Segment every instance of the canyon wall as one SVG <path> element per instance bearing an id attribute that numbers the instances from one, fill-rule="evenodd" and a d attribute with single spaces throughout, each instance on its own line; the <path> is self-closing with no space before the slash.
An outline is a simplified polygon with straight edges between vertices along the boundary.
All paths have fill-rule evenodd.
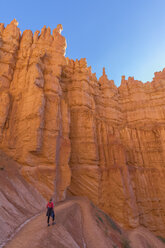
<path id="1" fill-rule="evenodd" d="M 165 235 L 165 159 L 165 105 L 164 101 L 165 93 L 165 70 L 155 73 L 154 81 L 143 84 L 130 76 L 127 81 L 123 75 L 121 85 L 118 89 L 112 80 L 108 80 L 104 68 L 102 77 L 98 80 L 84 59 L 74 61 L 65 57 L 66 42 L 61 33 L 63 26 L 59 25 L 53 31 L 52 36 L 50 28 L 43 27 L 40 35 L 38 30 L 34 34 L 28 29 L 21 35 L 15 19 L 6 28 L 0 23 L 0 148 L 22 165 L 20 171 L 25 178 L 47 198 L 55 192 L 55 197 L 57 201 L 65 198 L 67 194 L 87 196 L 98 206 L 113 217 L 116 221 L 126 228 L 134 228 L 141 224 L 157 234 Z"/>

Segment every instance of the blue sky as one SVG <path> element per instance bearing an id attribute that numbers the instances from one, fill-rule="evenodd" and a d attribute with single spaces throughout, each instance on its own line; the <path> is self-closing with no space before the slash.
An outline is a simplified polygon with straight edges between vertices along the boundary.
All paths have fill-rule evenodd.
<path id="1" fill-rule="evenodd" d="M 115 80 L 115 85 L 120 85 L 121 75 L 130 76 L 134 76 L 135 78 L 144 82 L 152 80 L 155 71 L 161 71 L 165 66 L 165 0 L 75 0 L 49 0 L 45 1 L 31 0 L 3 0 L 0 4 L 0 21 L 7 25 L 12 19 L 16 18 L 19 23 L 19 27 L 22 32 L 26 29 L 31 29 L 32 31 L 39 30 L 45 25 L 53 30 L 60 22 L 63 26 L 63 34 L 67 41 L 67 47 L 66 56 L 74 59 L 87 58 L 88 66 L 92 65 L 92 71 L 96 73 L 98 78 L 101 76 L 103 67 L 105 67 L 109 79 Z"/>

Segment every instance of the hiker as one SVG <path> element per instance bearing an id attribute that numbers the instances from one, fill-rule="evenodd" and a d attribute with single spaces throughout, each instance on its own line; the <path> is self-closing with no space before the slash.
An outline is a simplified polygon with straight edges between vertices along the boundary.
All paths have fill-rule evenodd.
<path id="1" fill-rule="evenodd" d="M 54 219 L 55 221 L 54 207 L 52 200 L 53 199 L 50 199 L 47 205 L 47 214 L 45 215 L 49 218 L 47 220 L 48 226 L 50 226 L 49 221 L 51 216 L 52 220 L 52 225 L 56 224 L 55 223 Z"/>

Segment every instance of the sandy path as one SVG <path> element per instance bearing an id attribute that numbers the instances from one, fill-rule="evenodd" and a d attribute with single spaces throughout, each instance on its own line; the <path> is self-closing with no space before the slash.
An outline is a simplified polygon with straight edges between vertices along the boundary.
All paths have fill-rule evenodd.
<path id="1" fill-rule="evenodd" d="M 51 242 L 53 236 L 53 239 L 60 239 L 61 246 L 57 246 L 60 248 L 61 247 L 69 247 L 67 248 L 73 247 L 77 248 L 80 247 L 76 245 L 74 240 L 68 237 L 67 233 L 65 229 L 60 223 L 57 223 L 57 224 L 53 226 L 47 227 L 47 222 L 46 224 L 47 218 L 45 217 L 45 213 L 43 213 L 38 216 L 26 224 L 5 247 L 12 248 L 21 248 L 38 247 L 43 247 L 38 244 L 42 243 L 39 241 L 42 241 L 44 237 L 46 241 L 46 242 L 49 246 L 50 247 L 53 247 L 51 243 L 51 246 L 50 246 L 49 241 Z M 56 215 L 58 215 L 58 212 L 63 209 L 68 207 L 72 204 L 69 202 L 66 203 L 56 207 Z M 44 246 L 42 246 L 45 247 L 45 243 Z M 62 245 L 64 244 L 65 246 Z"/>
<path id="2" fill-rule="evenodd" d="M 112 236 L 107 236 L 103 230 L 97 225 L 96 220 L 96 213 L 94 208 L 92 208 L 90 202 L 86 199 L 79 197 L 75 197 L 60 203 L 55 207 L 56 219 L 56 225 L 48 227 L 47 226 L 45 213 L 42 213 L 24 226 L 5 247 L 8 248 L 42 248 L 46 247 L 53 248 L 106 248 L 123 247 L 121 244 L 115 245 L 112 240 L 116 235 L 115 231 L 113 230 Z M 129 232 L 128 234 L 131 248 L 164 248 L 165 246 L 161 241 L 156 238 L 153 234 L 143 227 L 140 227 L 135 230 Z M 119 237 L 122 238 L 123 236 Z"/>
<path id="3" fill-rule="evenodd" d="M 37 248 L 47 247 L 51 248 L 55 247 L 62 248 L 80 248 L 78 247 L 87 248 L 87 247 L 94 248 L 99 248 L 103 247 L 105 248 L 109 248 L 113 247 L 110 242 L 107 242 L 102 232 L 96 224 L 95 220 L 92 215 L 90 206 L 89 202 L 85 200 L 78 199 L 76 200 L 70 200 L 63 202 L 56 206 L 55 210 L 57 218 L 56 225 L 48 227 L 46 221 L 45 213 L 43 213 L 38 216 L 25 225 L 5 247 L 8 248 L 30 248 L 28 247 Z M 60 223 L 60 219 L 58 216 L 72 208 L 76 204 L 78 204 L 81 210 L 82 220 L 83 223 L 79 223 L 83 226 L 83 236 L 82 234 L 83 245 L 79 246 L 76 242 L 74 237 L 69 233 L 62 223 Z"/>

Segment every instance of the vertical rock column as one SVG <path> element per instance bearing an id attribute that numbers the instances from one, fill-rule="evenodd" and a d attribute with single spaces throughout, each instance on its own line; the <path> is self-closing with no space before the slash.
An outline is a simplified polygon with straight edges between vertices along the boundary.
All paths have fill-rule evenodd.
<path id="1" fill-rule="evenodd" d="M 119 88 L 120 100 L 123 113 L 126 118 L 126 125 L 120 131 L 120 135 L 121 141 L 126 151 L 126 159 L 130 174 L 138 209 L 139 223 L 154 232 L 160 233 L 161 232 L 164 237 L 164 228 L 165 224 L 164 211 L 165 199 L 163 195 L 165 194 L 165 186 L 164 175 L 165 171 L 164 162 L 164 133 L 165 115 L 164 111 L 165 79 L 165 69 L 161 72 L 155 73 L 155 76 L 152 82 L 144 84 L 142 82 L 135 80 L 130 76 L 127 81 L 123 78 L 121 85 Z"/>
<path id="2" fill-rule="evenodd" d="M 69 131 L 69 117 L 67 107 L 63 100 L 63 95 L 60 83 L 62 67 L 66 62 L 64 55 L 66 47 L 66 43 L 65 39 L 61 34 L 62 26 L 58 25 L 53 31 L 53 37 L 49 28 L 43 27 L 40 35 L 38 30 L 34 34 L 29 30 L 25 30 L 21 38 L 19 52 L 14 74 L 10 87 L 10 92 L 12 99 L 12 103 L 9 118 L 9 126 L 5 130 L 3 144 L 8 153 L 23 165 L 21 171 L 25 178 L 31 183 L 47 198 L 53 195 L 56 188 L 56 199 L 62 199 L 65 195 L 65 191 L 70 182 L 70 171 L 68 166 L 68 162 L 70 154 Z M 61 146 L 63 139 L 68 142 L 65 148 L 66 154 L 64 155 Z M 65 161 L 61 159 L 65 155 Z M 68 179 L 65 179 L 65 172 Z"/>
<path id="3" fill-rule="evenodd" d="M 99 93 L 96 99 L 97 113 L 97 133 L 99 156 L 99 162 L 101 174 L 101 178 L 99 186 L 99 207 L 103 209 L 111 215 L 115 220 L 124 225 L 128 227 L 135 227 L 139 224 L 137 214 L 137 210 L 136 201 L 130 177 L 128 168 L 126 162 L 126 157 L 125 148 L 122 144 L 119 131 L 121 126 L 124 121 L 124 117 L 122 113 L 121 108 L 119 104 L 119 96 L 117 87 L 114 84 L 113 80 L 108 80 L 108 79 L 105 73 L 105 69 L 103 69 L 103 74 L 99 81 Z"/>
<path id="4" fill-rule="evenodd" d="M 0 144 L 2 140 L 2 136 L 4 128 L 8 121 L 7 120 L 9 112 L 11 99 L 10 97 L 9 90 L 10 84 L 12 80 L 16 61 L 18 48 L 19 48 L 20 31 L 17 27 L 18 24 L 16 20 L 14 19 L 5 29 L 4 26 L 1 22 L 0 25 Z"/>
<path id="5" fill-rule="evenodd" d="M 90 82 L 91 73 L 89 68 L 87 68 L 86 61 L 85 59 L 81 59 L 80 61 L 76 60 L 75 62 L 71 60 L 65 70 L 66 72 L 65 84 L 67 85 L 66 89 L 70 110 L 70 116 L 71 120 L 70 127 L 71 151 L 70 165 L 72 174 L 71 184 L 69 190 L 72 194 L 77 195 L 83 195 L 87 196 L 91 199 L 96 203 L 98 202 L 98 196 L 99 174 L 98 159 L 97 142 L 96 135 L 95 112 L 95 104 L 93 96 L 93 86 Z"/>

